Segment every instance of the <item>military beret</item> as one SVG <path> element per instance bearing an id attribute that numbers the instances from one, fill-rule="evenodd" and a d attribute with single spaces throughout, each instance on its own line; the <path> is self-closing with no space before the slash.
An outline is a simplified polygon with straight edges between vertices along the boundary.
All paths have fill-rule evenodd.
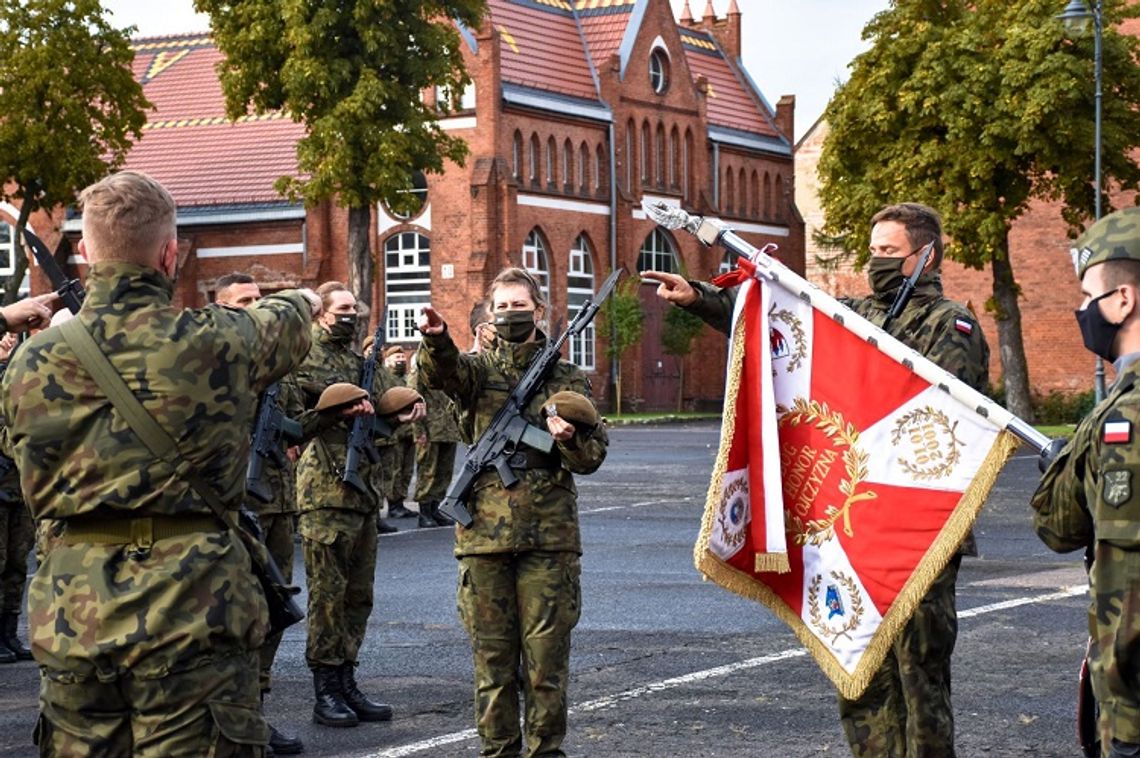
<path id="1" fill-rule="evenodd" d="M 404 386 L 397 386 L 389 389 L 382 394 L 376 408 L 377 416 L 388 416 L 400 413 L 413 404 L 423 400 L 422 396 L 415 390 Z"/>
<path id="2" fill-rule="evenodd" d="M 384 357 L 387 358 L 397 355 L 403 355 L 403 347 L 396 345 L 394 345 L 387 348 L 384 352 Z"/>
<path id="3" fill-rule="evenodd" d="M 347 382 L 333 383 L 323 390 L 315 407 L 316 411 L 324 411 L 354 404 L 360 400 L 368 397 L 368 393 L 362 388 Z"/>
<path id="4" fill-rule="evenodd" d="M 364 339 L 362 345 L 362 350 L 367 351 L 374 341 L 374 335 L 369 333 Z"/>
<path id="5" fill-rule="evenodd" d="M 1082 279 L 1086 271 L 1092 266 L 1114 260 L 1133 260 L 1140 261 L 1140 207 L 1132 207 L 1115 212 L 1099 220 L 1084 232 L 1077 240 L 1072 251 L 1074 265 L 1076 269 L 1078 278 Z"/>
<path id="6" fill-rule="evenodd" d="M 548 398 L 543 405 L 548 415 L 552 416 L 556 415 L 572 423 L 594 426 L 599 422 L 600 418 L 595 407 L 589 398 L 576 392 L 565 390 L 556 393 Z"/>

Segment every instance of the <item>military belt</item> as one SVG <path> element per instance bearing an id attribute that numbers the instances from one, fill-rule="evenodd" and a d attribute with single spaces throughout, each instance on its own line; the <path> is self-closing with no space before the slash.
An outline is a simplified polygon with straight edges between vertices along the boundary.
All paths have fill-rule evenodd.
<path id="1" fill-rule="evenodd" d="M 558 469 L 561 465 L 561 459 L 557 452 L 547 453 L 530 448 L 518 450 L 508 458 L 508 466 L 515 469 Z"/>
<path id="2" fill-rule="evenodd" d="M 182 537 L 205 532 L 218 532 L 226 530 L 215 517 L 209 516 L 155 516 L 123 519 L 104 518 L 71 520 L 66 523 L 62 538 L 65 545 L 87 544 L 120 545 L 132 545 L 147 549 L 159 540 Z"/>

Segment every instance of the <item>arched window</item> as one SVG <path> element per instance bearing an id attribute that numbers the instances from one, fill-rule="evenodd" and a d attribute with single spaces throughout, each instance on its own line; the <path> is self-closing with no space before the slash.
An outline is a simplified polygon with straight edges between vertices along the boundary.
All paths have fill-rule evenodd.
<path id="1" fill-rule="evenodd" d="M 666 232 L 659 227 L 653 230 L 646 238 L 639 252 L 638 263 L 638 270 L 650 270 L 677 273 L 679 269 L 674 244 Z"/>
<path id="2" fill-rule="evenodd" d="M 516 130 L 513 137 L 512 154 L 512 172 L 517 181 L 522 179 L 522 161 L 523 139 L 520 131 Z"/>
<path id="3" fill-rule="evenodd" d="M 590 157 L 589 148 L 584 140 L 580 145 L 579 150 L 578 173 L 578 180 L 577 182 L 579 190 L 582 194 L 588 193 L 589 189 L 587 177 L 590 175 L 589 168 L 589 161 Z"/>
<path id="4" fill-rule="evenodd" d="M 692 187 L 693 168 L 692 164 L 693 154 L 693 137 L 690 129 L 686 129 L 685 137 L 683 145 L 682 172 L 682 190 L 685 197 L 691 201 L 694 193 Z"/>
<path id="5" fill-rule="evenodd" d="M 387 311 L 387 337 L 389 341 L 419 340 L 414 323 L 421 308 L 431 303 L 430 241 L 426 236 L 413 232 L 402 232 L 387 239 L 384 244 L 385 258 L 385 299 Z"/>
<path id="6" fill-rule="evenodd" d="M 522 249 L 522 267 L 534 276 L 540 286 L 543 296 L 549 305 L 550 299 L 548 258 L 546 246 L 537 228 L 529 232 Z"/>
<path id="7" fill-rule="evenodd" d="M 747 181 L 745 169 L 743 167 L 739 169 L 737 187 L 739 195 L 739 201 L 737 205 L 739 216 L 746 216 L 749 208 L 747 194 Z"/>
<path id="8" fill-rule="evenodd" d="M 562 161 L 561 170 L 562 168 L 562 181 L 567 191 L 571 191 L 574 176 L 573 167 L 573 147 L 570 140 L 566 139 L 563 146 Z"/>
<path id="9" fill-rule="evenodd" d="M 678 178 L 680 174 L 679 165 L 680 154 L 679 151 L 679 132 L 675 125 L 670 133 L 668 156 L 668 164 L 669 168 L 668 183 L 671 188 L 678 189 Z"/>
<path id="10" fill-rule="evenodd" d="M 632 192 L 635 173 L 634 169 L 635 153 L 635 126 L 632 119 L 627 122 L 625 148 L 625 174 L 626 190 Z"/>
<path id="11" fill-rule="evenodd" d="M 774 187 L 775 219 L 779 221 L 783 221 L 785 216 L 785 202 L 782 176 L 777 173 Z"/>
<path id="12" fill-rule="evenodd" d="M 593 179 L 594 188 L 595 192 L 600 192 L 603 186 L 603 182 L 608 179 L 608 174 L 606 171 L 605 155 L 602 145 L 599 144 L 596 149 L 595 161 L 593 165 L 594 170 Z"/>
<path id="13" fill-rule="evenodd" d="M 553 137 L 549 137 L 547 143 L 545 157 L 545 182 L 549 185 L 555 185 L 555 160 L 556 144 Z"/>
<path id="14" fill-rule="evenodd" d="M 570 250 L 567 296 L 568 319 L 573 319 L 586 301 L 593 297 L 595 283 L 591 248 L 585 235 L 579 235 Z M 595 367 L 595 331 L 594 322 L 590 322 L 580 334 L 571 336 L 570 341 L 569 360 L 583 369 L 592 371 Z"/>
<path id="15" fill-rule="evenodd" d="M 651 135 L 650 126 L 648 121 L 644 121 L 642 125 L 641 134 L 641 147 L 640 151 L 641 167 L 641 180 L 643 185 L 650 183 L 651 149 Z"/>
<path id="16" fill-rule="evenodd" d="M 733 169 L 729 168 L 725 170 L 725 178 L 722 205 L 726 214 L 733 213 L 735 197 L 734 173 Z"/>
<path id="17" fill-rule="evenodd" d="M 772 190 L 770 174 L 765 170 L 763 181 L 763 217 L 766 219 L 772 219 Z"/>
<path id="18" fill-rule="evenodd" d="M 529 177 L 532 183 L 538 184 L 539 179 L 540 155 L 540 143 L 537 134 L 532 133 L 528 158 L 529 164 Z"/>
<path id="19" fill-rule="evenodd" d="M 658 186 L 664 186 L 666 182 L 666 145 L 665 132 L 663 124 L 659 123 L 656 129 L 656 141 L 655 145 L 656 149 L 655 154 L 656 158 L 655 173 L 656 182 Z"/>
<path id="20" fill-rule="evenodd" d="M 751 216 L 758 219 L 760 212 L 760 190 L 758 172 L 753 170 L 751 176 L 750 188 L 751 210 Z"/>

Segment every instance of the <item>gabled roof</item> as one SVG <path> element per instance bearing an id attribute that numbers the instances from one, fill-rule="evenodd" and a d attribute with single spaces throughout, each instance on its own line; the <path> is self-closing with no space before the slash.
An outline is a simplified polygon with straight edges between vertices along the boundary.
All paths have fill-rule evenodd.
<path id="1" fill-rule="evenodd" d="M 491 24 L 499 31 L 501 42 L 501 67 L 503 80 L 530 88 L 544 90 L 572 97 L 597 100 L 598 94 L 585 48 L 572 7 L 566 0 L 489 0 L 487 8 Z"/>
<path id="2" fill-rule="evenodd" d="M 129 154 L 125 168 L 146 172 L 160 181 L 172 194 L 179 207 L 203 205 L 242 205 L 286 202 L 273 188 L 274 180 L 283 175 L 296 173 L 296 143 L 303 134 L 303 127 L 276 113 L 260 117 L 249 116 L 231 124 L 225 116 L 224 99 L 215 67 L 222 57 L 206 33 L 135 39 L 133 72 L 153 106 L 141 137 Z"/>
<path id="3" fill-rule="evenodd" d="M 769 137 L 780 137 L 779 133 L 772 125 L 766 107 L 751 92 L 751 88 L 734 70 L 713 38 L 705 32 L 686 28 L 679 28 L 682 44 L 689 67 L 694 77 L 704 76 L 708 83 L 707 111 L 710 124 Z"/>

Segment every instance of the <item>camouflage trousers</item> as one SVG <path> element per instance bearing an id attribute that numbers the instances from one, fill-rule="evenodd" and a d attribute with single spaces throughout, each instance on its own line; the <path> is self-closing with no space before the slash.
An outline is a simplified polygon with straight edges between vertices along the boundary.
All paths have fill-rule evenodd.
<path id="1" fill-rule="evenodd" d="M 307 613 L 308 634 L 305 658 L 310 668 L 325 666 L 335 667 L 347 662 L 356 663 L 373 605 L 373 591 L 377 549 L 377 534 L 374 514 L 338 511 L 336 529 L 329 525 L 326 511 L 304 512 L 299 519 L 309 595 Z"/>
<path id="2" fill-rule="evenodd" d="M 416 458 L 414 441 L 410 437 L 400 436 L 391 444 L 381 448 L 381 463 L 376 467 L 378 480 L 373 480 L 380 495 L 391 502 L 401 502 L 407 497 L 413 474 Z"/>
<path id="3" fill-rule="evenodd" d="M 41 677 L 40 700 L 42 712 L 33 738 L 41 756 L 69 758 L 80 756 L 162 758 L 172 756 L 263 757 L 270 732 L 260 715 L 255 652 L 208 661 L 205 665 L 151 680 L 127 675 L 112 680 L 58 681 L 46 675 Z"/>
<path id="4" fill-rule="evenodd" d="M 34 525 L 29 510 L 23 502 L 0 503 L 0 612 L 7 614 L 18 614 L 21 610 L 27 573 L 27 557 L 34 543 L 35 535 Z"/>
<path id="5" fill-rule="evenodd" d="M 292 583 L 294 558 L 294 525 L 295 513 L 258 513 L 258 518 L 264 537 L 267 550 L 281 571 L 287 582 Z M 260 672 L 259 677 L 259 685 L 261 692 L 268 692 L 271 688 L 271 669 L 281 641 L 281 633 L 267 637 L 259 651 Z"/>
<path id="6" fill-rule="evenodd" d="M 432 501 L 441 501 L 445 496 L 452 477 L 457 447 L 456 442 L 430 442 L 425 445 L 416 447 L 416 478 L 415 501 L 421 503 Z"/>
<path id="7" fill-rule="evenodd" d="M 480 756 L 507 757 L 523 755 L 523 738 L 519 722 L 520 671 L 525 705 L 526 756 L 565 756 L 560 747 L 567 731 L 567 695 L 571 633 L 580 615 L 580 558 L 573 552 L 534 552 L 515 554 L 474 555 L 460 558 L 457 603 L 461 620 L 471 639 L 474 658 L 475 719 L 482 745 Z"/>
<path id="8" fill-rule="evenodd" d="M 903 629 L 864 694 L 855 701 L 839 697 L 839 708 L 844 730 L 854 756 L 872 758 L 950 758 L 955 755 L 953 711 L 951 701 L 951 656 L 955 645 L 958 628 L 954 588 L 962 556 L 956 555 L 937 578 Z"/>

